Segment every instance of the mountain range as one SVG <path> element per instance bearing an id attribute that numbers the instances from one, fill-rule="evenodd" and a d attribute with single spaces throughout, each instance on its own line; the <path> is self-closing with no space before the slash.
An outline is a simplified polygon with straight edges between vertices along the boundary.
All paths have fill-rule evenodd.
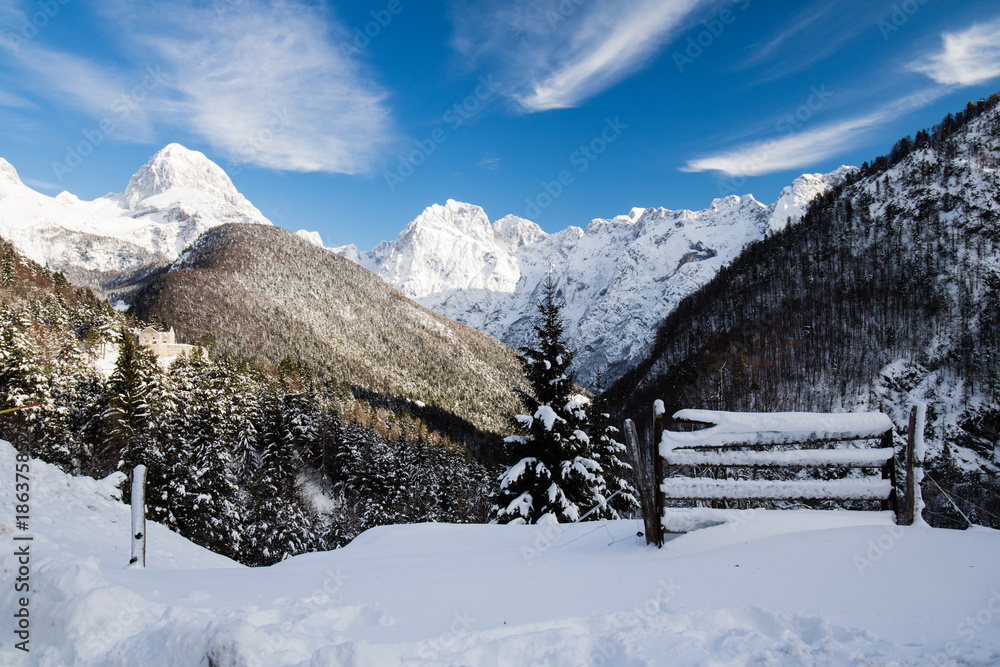
<path id="1" fill-rule="evenodd" d="M 156 154 L 133 175 L 123 193 L 107 195 L 92 201 L 84 201 L 66 191 L 53 198 L 40 194 L 22 183 L 14 167 L 0 157 L 0 235 L 12 242 L 22 255 L 63 274 L 74 283 L 99 289 L 110 295 L 128 293 L 130 287 L 173 263 L 184 249 L 210 228 L 227 223 L 272 224 L 235 187 L 224 171 L 200 152 L 189 150 L 178 144 L 170 144 Z"/>
<path id="2" fill-rule="evenodd" d="M 370 272 L 286 230 L 273 226 L 230 223 L 211 228 L 190 245 L 166 272 L 158 275 L 135 296 L 132 312 L 144 319 L 154 318 L 171 323 L 184 340 L 196 341 L 210 334 L 217 354 L 267 360 L 276 365 L 286 358 L 303 361 L 325 377 L 381 394 L 409 399 L 411 411 L 429 405 L 459 416 L 482 430 L 502 433 L 507 427 L 506 417 L 519 409 L 511 386 L 525 382 L 516 354 L 491 337 L 431 311 L 406 298 Z"/>
<path id="3" fill-rule="evenodd" d="M 736 258 L 747 245 L 799 221 L 809 202 L 853 172 L 844 166 L 831 174 L 807 174 L 790 183 L 775 202 L 766 207 L 751 195 L 720 197 L 702 211 L 637 208 L 611 219 L 594 219 L 584 228 L 572 226 L 550 235 L 532 221 L 510 215 L 491 222 L 481 207 L 452 200 L 429 207 L 393 239 L 363 253 L 351 244 L 330 250 L 374 272 L 401 293 L 436 312 L 480 330 L 515 349 L 532 342 L 532 322 L 544 278 L 551 275 L 564 302 L 567 342 L 577 351 L 575 366 L 580 383 L 593 388 L 600 368 L 605 381 L 613 381 L 649 353 L 656 327 L 679 303 Z M 63 274 L 74 283 L 98 289 L 125 308 L 146 283 L 170 267 L 202 233 L 226 223 L 272 224 L 235 187 L 223 170 L 201 153 L 172 143 L 158 152 L 132 177 L 124 192 L 85 202 L 65 191 L 52 199 L 23 185 L 12 165 L 0 159 L 0 233 L 25 256 Z M 298 231 L 300 237 L 321 248 L 319 234 Z"/>
<path id="4" fill-rule="evenodd" d="M 394 239 L 363 253 L 351 244 L 333 251 L 368 268 L 406 295 L 433 310 L 483 331 L 516 349 L 533 341 L 532 324 L 545 280 L 550 275 L 562 300 L 567 342 L 577 353 L 574 364 L 578 381 L 593 388 L 599 369 L 604 380 L 614 380 L 649 353 L 657 325 L 687 296 L 709 281 L 749 244 L 799 221 L 810 201 L 841 181 L 854 170 L 845 166 L 829 174 L 806 174 L 785 188 L 777 201 L 766 207 L 750 195 L 720 197 L 702 211 L 637 208 L 611 219 L 594 219 L 584 228 L 572 226 L 550 235 L 533 222 L 509 215 L 491 223 L 481 207 L 452 200 L 429 207 Z"/>

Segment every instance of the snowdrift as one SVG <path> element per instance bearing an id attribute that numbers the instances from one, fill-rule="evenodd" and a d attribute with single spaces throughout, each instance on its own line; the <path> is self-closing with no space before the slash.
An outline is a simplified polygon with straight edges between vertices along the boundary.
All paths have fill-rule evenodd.
<path id="1" fill-rule="evenodd" d="M 1000 663 L 1000 532 L 980 528 L 962 532 L 893 525 L 891 514 L 872 512 L 677 511 L 695 531 L 673 538 L 660 550 L 646 546 L 636 521 L 537 526 L 423 524 L 375 528 L 342 550 L 299 556 L 268 568 L 248 569 L 200 548 L 150 522 L 147 570 L 127 570 L 129 509 L 113 498 L 113 482 L 69 477 L 41 461 L 31 461 L 30 531 L 16 528 L 13 484 L 5 481 L 0 499 L 0 530 L 9 548 L 15 535 L 31 534 L 31 654 L 15 650 L 11 611 L 18 605 L 13 585 L 18 565 L 10 547 L 0 559 L 2 614 L 0 621 L 0 665 L 460 665 L 943 664 L 990 665 Z M 14 480 L 15 451 L 0 440 L 0 467 Z"/>

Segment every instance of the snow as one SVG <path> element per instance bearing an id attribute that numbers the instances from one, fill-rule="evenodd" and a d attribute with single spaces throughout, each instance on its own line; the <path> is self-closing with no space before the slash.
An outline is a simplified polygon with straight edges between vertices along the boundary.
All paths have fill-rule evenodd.
<path id="1" fill-rule="evenodd" d="M 298 230 L 295 234 L 315 246 L 322 249 L 324 248 L 322 237 L 318 231 Z"/>
<path id="2" fill-rule="evenodd" d="M 548 405 L 540 405 L 533 417 L 542 420 L 547 431 L 551 431 L 556 421 L 566 421 L 559 416 L 552 407 Z"/>
<path id="3" fill-rule="evenodd" d="M 517 462 L 507 473 L 504 479 L 503 488 L 505 488 L 516 483 L 525 473 L 529 466 L 535 467 L 538 463 L 537 459 L 533 457 L 527 457 Z"/>
<path id="4" fill-rule="evenodd" d="M 752 466 L 865 467 L 880 467 L 895 454 L 893 448 L 879 448 L 877 449 L 829 449 L 782 451 L 714 451 L 708 452 L 680 449 L 670 449 L 667 458 L 667 464 L 678 466 L 703 465 L 726 466 Z"/>
<path id="5" fill-rule="evenodd" d="M 646 546 L 636 520 L 528 526 L 426 524 L 382 527 L 365 532 L 343 550 L 298 556 L 268 568 L 244 568 L 195 546 L 150 522 L 147 569 L 127 570 L 129 508 L 109 498 L 106 483 L 67 477 L 37 460 L 31 464 L 32 489 L 31 655 L 18 653 L 10 643 L 14 556 L 6 549 L 1 556 L 0 665 L 164 665 L 630 665 L 916 665 L 939 664 L 992 665 L 1000 662 L 1000 597 L 996 566 L 1000 532 L 986 529 L 955 531 L 892 525 L 891 513 L 863 512 L 667 510 L 700 529 L 670 537 L 662 549 Z M 0 497 L 0 533 L 12 533 L 13 500 L 6 485 Z M 0 442 L 0 468 L 13 471 L 13 448 Z"/>
<path id="6" fill-rule="evenodd" d="M 927 404 L 923 402 L 918 401 L 914 403 L 916 410 L 915 420 L 916 426 L 913 436 L 914 440 L 914 458 L 915 462 L 914 469 L 914 525 L 927 525 L 923 515 L 925 504 L 922 495 L 922 482 L 924 478 L 923 464 L 926 458 L 927 450 L 924 434 L 926 420 Z"/>
<path id="7" fill-rule="evenodd" d="M 698 431 L 686 432 L 663 431 L 660 448 L 661 456 L 668 457 L 671 450 L 677 447 L 722 447 L 743 443 L 754 445 L 794 443 L 812 440 L 830 440 L 878 437 L 894 426 L 888 416 L 878 412 L 832 414 L 828 413 L 787 412 L 771 413 L 743 413 L 689 409 L 676 412 L 673 419 L 709 423 L 714 425 Z"/>
<path id="8" fill-rule="evenodd" d="M 200 152 L 189 150 L 178 144 L 170 144 L 154 155 L 131 179 L 124 193 L 87 201 L 65 192 L 52 199 L 25 186 L 11 165 L 0 158 L 0 236 L 12 242 L 20 253 L 41 264 L 67 273 L 71 280 L 99 287 L 108 277 L 169 266 L 187 246 L 206 230 L 226 222 L 272 224 L 235 187 L 222 169 Z"/>
<path id="9" fill-rule="evenodd" d="M 648 354 L 659 324 L 687 296 L 711 280 L 723 266 L 733 261 L 748 244 L 760 240 L 780 226 L 799 221 L 809 201 L 842 180 L 851 168 L 842 168 L 828 175 L 807 175 L 795 180 L 772 206 L 766 206 L 749 195 L 720 198 L 701 211 L 634 208 L 626 215 L 592 220 L 584 228 L 573 226 L 548 235 L 533 222 L 511 215 L 491 223 L 482 207 L 450 200 L 427 208 L 392 241 L 384 241 L 366 253 L 351 245 L 332 250 L 374 272 L 405 295 L 431 309 L 483 331 L 515 349 L 530 344 L 536 335 L 526 314 L 532 314 L 543 293 L 543 283 L 551 275 L 566 303 L 562 313 L 568 347 L 578 350 L 573 366 L 584 386 L 593 384 L 598 366 L 609 383 Z"/>
<path id="10" fill-rule="evenodd" d="M 660 486 L 665 498 L 673 499 L 763 499 L 782 500 L 809 499 L 814 500 L 829 499 L 871 500 L 888 498 L 892 490 L 892 480 L 873 477 L 830 480 L 745 480 L 674 477 L 665 480 Z"/>

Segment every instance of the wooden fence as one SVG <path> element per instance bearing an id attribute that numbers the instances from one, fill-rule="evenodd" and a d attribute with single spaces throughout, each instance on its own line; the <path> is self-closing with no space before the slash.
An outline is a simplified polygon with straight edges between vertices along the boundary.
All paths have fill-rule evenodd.
<path id="1" fill-rule="evenodd" d="M 667 502 L 729 504 L 737 500 L 749 505 L 769 501 L 878 501 L 882 510 L 893 510 L 900 525 L 912 525 L 920 491 L 916 479 L 915 435 L 919 426 L 916 407 L 911 414 L 906 459 L 905 487 L 898 490 L 892 422 L 882 413 L 825 414 L 797 413 L 754 414 L 683 410 L 669 418 L 659 413 L 654 414 L 653 443 L 643 446 L 630 419 L 624 428 L 632 456 L 642 505 L 647 543 L 662 546 L 664 539 L 664 509 Z M 848 471 L 853 469 L 879 470 L 879 475 L 853 476 L 834 472 L 835 479 L 789 479 L 791 472 L 805 470 Z M 751 479 L 730 479 L 732 470 L 750 471 Z M 878 441 L 876 448 L 847 445 L 862 441 Z"/>

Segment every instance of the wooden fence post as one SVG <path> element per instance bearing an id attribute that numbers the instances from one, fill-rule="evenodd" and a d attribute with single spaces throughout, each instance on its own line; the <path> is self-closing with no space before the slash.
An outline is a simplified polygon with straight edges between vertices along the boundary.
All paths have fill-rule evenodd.
<path id="1" fill-rule="evenodd" d="M 644 453 L 646 448 L 641 448 L 634 423 L 631 419 L 625 421 L 624 428 L 627 444 L 632 456 L 632 461 L 642 512 L 647 545 L 652 543 L 662 547 L 662 519 L 656 512 L 656 497 L 659 493 L 654 491 L 654 486 L 658 488 L 655 478 L 652 482 L 649 478 Z"/>
<path id="2" fill-rule="evenodd" d="M 913 525 L 915 514 L 915 441 L 917 421 L 917 406 L 912 406 L 909 418 L 906 457 L 905 504 L 902 525 Z"/>
<path id="3" fill-rule="evenodd" d="M 883 501 L 881 508 L 883 511 L 890 510 L 896 513 L 897 523 L 899 522 L 898 503 L 897 491 L 895 478 L 896 476 L 895 455 L 887 460 L 885 464 L 882 468 L 882 478 L 891 480 L 892 488 L 889 498 Z M 887 448 L 894 449 L 893 429 L 890 429 L 883 434 L 881 440 L 881 448 Z"/>
<path id="4" fill-rule="evenodd" d="M 130 566 L 134 568 L 144 568 L 146 556 L 146 537 L 144 491 L 146 472 L 146 467 L 141 464 L 135 467 L 132 474 L 131 497 L 131 553 Z"/>
<path id="5" fill-rule="evenodd" d="M 654 499 L 654 511 L 657 518 L 656 545 L 661 548 L 664 543 L 664 535 L 663 522 L 665 502 L 662 487 L 664 480 L 663 458 L 660 454 L 660 446 L 663 428 L 661 420 L 662 416 L 658 411 L 658 407 L 654 404 L 653 437 L 651 452 L 653 459 L 653 471 L 654 481 L 653 485 Z"/>

